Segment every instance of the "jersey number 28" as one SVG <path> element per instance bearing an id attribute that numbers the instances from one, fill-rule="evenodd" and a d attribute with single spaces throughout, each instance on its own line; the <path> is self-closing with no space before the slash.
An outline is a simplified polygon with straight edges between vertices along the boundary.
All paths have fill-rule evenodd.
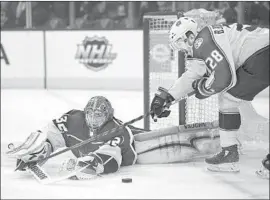
<path id="1" fill-rule="evenodd" d="M 223 60 L 223 56 L 216 50 L 213 50 L 210 55 L 211 56 L 207 57 L 205 61 L 207 65 L 211 68 L 211 71 L 213 71 L 217 65 L 217 63 L 218 63 Z"/>

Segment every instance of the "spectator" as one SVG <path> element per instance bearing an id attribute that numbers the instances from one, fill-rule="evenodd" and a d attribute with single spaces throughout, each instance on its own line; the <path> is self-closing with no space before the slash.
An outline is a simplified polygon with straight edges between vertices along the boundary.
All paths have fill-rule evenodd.
<path id="1" fill-rule="evenodd" d="M 262 6 L 262 9 L 260 13 L 260 20 L 259 24 L 265 26 L 267 26 L 269 29 L 269 1 L 263 1 L 265 2 L 261 2 Z"/>
<path id="2" fill-rule="evenodd" d="M 227 24 L 237 23 L 237 14 L 238 16 L 237 12 L 236 7 L 238 4 L 238 2 L 228 2 L 229 7 L 224 11 L 223 16 L 225 19 Z"/>
<path id="3" fill-rule="evenodd" d="M 104 2 L 89 2 L 87 11 L 81 18 L 77 19 L 76 20 L 76 28 L 80 28 L 99 29 L 107 28 L 112 29 L 113 27 L 113 22 L 112 20 L 108 18 L 107 11 L 107 7 L 106 2 L 102 1 Z"/>
<path id="4" fill-rule="evenodd" d="M 90 11 L 90 2 L 86 1 L 80 2 L 82 1 L 75 1 L 75 11 L 76 15 L 75 18 L 80 18 L 82 17 Z"/>
<path id="5" fill-rule="evenodd" d="M 18 3 L 16 2 L 5 2 L 1 1 L 1 29 L 5 29 L 6 28 L 10 29 L 11 28 L 15 28 L 15 19 L 16 19 L 15 15 L 15 11 L 14 11 L 16 8 Z"/>
<path id="6" fill-rule="evenodd" d="M 126 9 L 124 4 L 116 4 L 116 8 L 112 9 L 109 13 L 110 13 L 109 16 L 112 20 L 113 18 L 113 28 L 116 29 L 124 29 L 128 27 L 129 26 L 127 18 Z"/>
<path id="7" fill-rule="evenodd" d="M 71 29 L 74 28 L 81 28 L 84 23 L 86 23 L 86 22 L 89 18 L 88 13 L 92 12 L 91 11 L 91 9 L 92 3 L 87 1 L 80 2 L 82 1 L 78 1 L 76 2 L 75 3 L 75 11 L 76 15 L 75 18 L 76 16 L 75 23 L 75 27 L 68 26 L 70 27 L 67 27 Z"/>
<path id="8" fill-rule="evenodd" d="M 268 25 L 269 27 L 269 2 L 253 2 L 250 7 L 249 15 L 249 19 L 248 21 L 252 24 L 257 25 L 261 25 L 265 26 Z"/>
<path id="9" fill-rule="evenodd" d="M 154 12 L 158 11 L 158 6 L 156 1 L 152 1 L 148 2 L 145 1 L 141 2 L 140 9 L 139 13 L 140 12 L 139 16 L 138 25 L 140 27 L 142 27 L 143 22 L 143 18 L 144 14 L 150 12 Z"/>
<path id="10" fill-rule="evenodd" d="M 43 28 L 48 29 L 63 29 L 67 27 L 68 23 L 68 2 L 52 2 L 52 3 L 49 10 L 49 19 L 43 27 Z"/>
<path id="11" fill-rule="evenodd" d="M 211 1 L 213 2 L 209 2 L 206 6 L 206 10 L 211 11 L 215 11 L 219 10 L 219 2 L 217 1 Z"/>
<path id="12" fill-rule="evenodd" d="M 172 11 L 172 2 L 166 1 L 157 1 L 158 11 L 165 12 Z"/>
<path id="13" fill-rule="evenodd" d="M 208 10 L 209 4 L 209 2 L 197 1 L 198 2 L 194 2 L 194 8 L 192 9 L 201 9 L 199 8 L 204 9 Z"/>
<path id="14" fill-rule="evenodd" d="M 33 1 L 31 2 L 32 12 L 32 26 L 35 27 L 41 26 L 45 24 L 47 22 L 49 15 L 49 3 L 47 2 L 39 2 Z M 26 23 L 26 2 L 19 2 L 16 9 L 16 25 L 19 27 L 24 27 Z"/>

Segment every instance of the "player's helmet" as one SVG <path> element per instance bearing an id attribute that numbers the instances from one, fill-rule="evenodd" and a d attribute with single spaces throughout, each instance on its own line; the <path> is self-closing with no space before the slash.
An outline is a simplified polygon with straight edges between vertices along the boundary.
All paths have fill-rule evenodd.
<path id="1" fill-rule="evenodd" d="M 86 122 L 90 129 L 92 130 L 96 130 L 98 129 L 108 121 L 112 119 L 114 115 L 114 110 L 109 100 L 102 96 L 96 96 L 91 98 L 85 107 L 84 110 Z"/>
<path id="2" fill-rule="evenodd" d="M 196 37 L 197 33 L 198 25 L 196 21 L 193 19 L 189 17 L 182 17 L 175 21 L 171 28 L 169 32 L 169 44 L 172 49 L 176 51 L 182 51 L 191 55 L 192 55 L 192 45 L 188 44 L 188 35 L 186 35 L 190 32 L 194 34 Z"/>

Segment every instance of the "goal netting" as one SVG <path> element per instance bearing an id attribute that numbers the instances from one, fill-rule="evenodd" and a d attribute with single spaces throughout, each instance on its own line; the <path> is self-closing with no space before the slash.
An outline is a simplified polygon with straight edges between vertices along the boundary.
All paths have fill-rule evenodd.
<path id="1" fill-rule="evenodd" d="M 153 13 L 148 13 L 144 15 L 144 79 L 144 113 L 148 112 L 150 108 L 150 104 L 159 86 L 160 87 L 169 88 L 172 84 L 185 70 L 185 62 L 184 55 L 180 52 L 175 52 L 170 49 L 168 41 L 170 28 L 176 19 L 183 15 L 196 19 L 200 30 L 207 25 L 211 25 L 215 24 L 219 17 L 217 13 L 204 10 L 205 9 L 199 9 L 195 10 L 192 10 L 185 13 L 178 13 L 174 12 L 162 13 L 157 12 Z M 144 123 L 144 128 L 152 130 L 180 124 L 185 124 L 203 122 L 211 122 L 218 121 L 218 94 L 204 100 L 197 100 L 194 96 L 180 102 L 179 104 L 171 106 L 171 113 L 169 117 L 160 119 L 156 122 L 155 122 L 149 118 L 145 118 Z M 268 136 L 269 126 L 269 120 L 257 115 L 250 103 L 242 105 L 243 109 L 249 108 L 246 114 L 254 116 L 254 119 L 244 122 L 246 118 L 242 118 L 242 125 L 243 123 L 240 133 L 249 131 L 249 134 L 246 139 L 255 140 L 263 140 L 261 136 L 267 134 Z"/>

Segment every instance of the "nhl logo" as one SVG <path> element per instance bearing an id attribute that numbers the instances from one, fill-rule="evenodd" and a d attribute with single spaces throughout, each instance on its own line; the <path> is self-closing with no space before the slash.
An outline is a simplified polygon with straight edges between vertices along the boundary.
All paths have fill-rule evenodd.
<path id="1" fill-rule="evenodd" d="M 166 45 L 162 44 L 158 44 L 156 45 L 151 49 L 150 54 L 151 56 L 156 62 L 163 63 L 169 60 L 170 58 L 170 53 L 171 53 L 169 48 Z"/>
<path id="2" fill-rule="evenodd" d="M 203 42 L 203 39 L 201 38 L 197 38 L 194 43 L 194 48 L 197 49 L 200 47 Z"/>
<path id="3" fill-rule="evenodd" d="M 117 55 L 116 53 L 112 53 L 112 46 L 105 37 L 99 37 L 95 36 L 93 37 L 85 37 L 85 38 L 82 43 L 77 45 L 77 50 L 75 58 L 76 59 L 86 67 L 94 71 L 99 71 L 105 68 L 115 59 Z"/>

